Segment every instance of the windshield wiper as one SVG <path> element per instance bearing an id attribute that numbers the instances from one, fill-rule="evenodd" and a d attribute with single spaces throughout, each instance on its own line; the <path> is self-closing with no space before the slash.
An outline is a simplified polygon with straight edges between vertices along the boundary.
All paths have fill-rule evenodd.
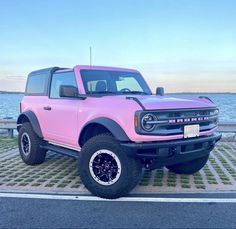
<path id="1" fill-rule="evenodd" d="M 145 95 L 149 95 L 149 93 L 140 91 L 122 91 L 124 92 L 116 91 L 118 92 L 110 91 L 93 91 L 95 92 L 90 93 L 92 92 L 88 93 L 91 95 L 96 95 L 100 94 L 98 95 L 109 94 L 119 95 L 122 94 L 138 94 Z"/>
<path id="2" fill-rule="evenodd" d="M 149 93 L 141 91 L 124 91 L 120 93 L 125 94 L 136 94 L 149 95 Z"/>
<path id="3" fill-rule="evenodd" d="M 96 91 L 89 94 L 94 94 L 92 95 L 97 94 L 117 94 L 115 92 L 109 91 Z"/>

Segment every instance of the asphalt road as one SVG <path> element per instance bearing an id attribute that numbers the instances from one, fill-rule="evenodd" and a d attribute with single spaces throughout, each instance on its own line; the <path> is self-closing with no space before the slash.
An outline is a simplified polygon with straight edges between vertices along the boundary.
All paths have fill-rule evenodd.
<path id="1" fill-rule="evenodd" d="M 0 197 L 0 228 L 20 228 L 24 229 L 31 228 L 83 228 L 99 228 L 103 229 L 110 228 L 116 229 L 121 228 L 195 228 L 236 228 L 236 203 L 206 203 L 202 202 L 198 203 L 186 203 L 180 202 L 182 197 L 187 195 L 166 195 L 166 199 L 174 197 L 180 198 L 177 202 L 150 202 L 120 201 L 112 202 L 108 201 L 78 200 L 42 199 L 10 197 Z M 230 194 L 216 194 L 214 195 L 200 195 L 201 198 L 230 198 Z M 188 195 L 187 197 L 194 198 L 200 197 L 199 195 Z M 236 198 L 234 194 L 231 198 Z"/>

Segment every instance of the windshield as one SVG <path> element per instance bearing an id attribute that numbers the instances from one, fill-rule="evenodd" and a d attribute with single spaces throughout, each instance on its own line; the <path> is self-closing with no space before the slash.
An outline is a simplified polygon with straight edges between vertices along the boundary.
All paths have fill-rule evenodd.
<path id="1" fill-rule="evenodd" d="M 114 71 L 96 70 L 81 70 L 81 75 L 84 86 L 87 95 L 88 94 L 109 94 L 107 95 L 116 94 L 145 94 L 150 95 L 151 91 L 146 83 L 142 77 L 139 73 L 127 72 Z"/>

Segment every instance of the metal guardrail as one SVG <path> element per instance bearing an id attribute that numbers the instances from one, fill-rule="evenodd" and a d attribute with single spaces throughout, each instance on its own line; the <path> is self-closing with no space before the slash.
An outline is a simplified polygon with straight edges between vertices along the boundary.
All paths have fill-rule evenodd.
<path id="1" fill-rule="evenodd" d="M 8 131 L 8 135 L 9 137 L 13 137 L 13 132 L 17 127 L 16 120 L 12 119 L 4 119 L 0 120 L 0 129 L 4 129 Z M 234 138 L 236 141 L 236 122 L 222 122 L 220 123 L 219 124 L 218 131 L 222 133 L 233 133 L 235 134 Z"/>
<path id="2" fill-rule="evenodd" d="M 218 130 L 219 132 L 224 133 L 234 133 L 234 135 L 232 139 L 232 140 L 236 141 L 236 122 L 221 122 L 220 124 L 219 122 Z"/>
<path id="3" fill-rule="evenodd" d="M 236 133 L 236 122 L 221 122 L 220 124 L 219 122 L 218 130 L 219 132 L 226 133 Z"/>
<path id="4" fill-rule="evenodd" d="M 8 134 L 8 137 L 13 138 L 14 134 L 14 129 L 18 128 L 17 127 L 16 120 L 12 119 L 4 119 L 0 120 L 0 129 L 4 129 L 7 130 Z"/>

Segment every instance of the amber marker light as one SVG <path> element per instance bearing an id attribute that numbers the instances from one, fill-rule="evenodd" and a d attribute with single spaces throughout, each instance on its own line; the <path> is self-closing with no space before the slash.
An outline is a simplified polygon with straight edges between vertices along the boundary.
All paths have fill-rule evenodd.
<path id="1" fill-rule="evenodd" d="M 136 115 L 134 119 L 134 124 L 135 128 L 138 128 L 138 117 Z"/>

